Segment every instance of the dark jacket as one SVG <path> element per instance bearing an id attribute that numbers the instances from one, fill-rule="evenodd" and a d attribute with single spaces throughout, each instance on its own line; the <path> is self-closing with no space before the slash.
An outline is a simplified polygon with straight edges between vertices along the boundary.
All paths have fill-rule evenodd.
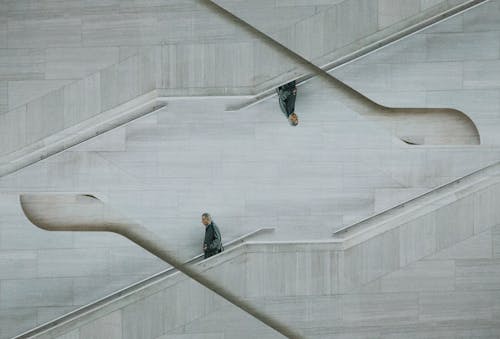
<path id="1" fill-rule="evenodd" d="M 278 87 L 277 91 L 279 98 L 279 104 L 281 109 L 283 113 L 286 117 L 288 119 L 291 114 L 295 112 L 296 90 L 296 80 L 286 84 L 282 86 Z"/>
<path id="2" fill-rule="evenodd" d="M 217 226 L 214 222 L 212 222 L 206 226 L 205 232 L 204 245 L 206 246 L 205 255 L 205 259 L 216 254 L 222 252 L 223 248 L 222 247 L 222 241 L 220 232 Z"/>

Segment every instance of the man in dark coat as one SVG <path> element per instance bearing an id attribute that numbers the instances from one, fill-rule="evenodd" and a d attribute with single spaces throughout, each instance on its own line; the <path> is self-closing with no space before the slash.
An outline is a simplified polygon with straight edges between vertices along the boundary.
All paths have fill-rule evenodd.
<path id="1" fill-rule="evenodd" d="M 295 104 L 297 91 L 296 84 L 296 80 L 286 84 L 282 86 L 278 87 L 277 92 L 279 99 L 279 104 L 282 111 L 292 126 L 297 126 L 299 121 L 298 122 L 298 117 L 295 111 Z"/>
<path id="2" fill-rule="evenodd" d="M 206 258 L 208 258 L 223 251 L 221 235 L 219 230 L 216 224 L 212 220 L 211 216 L 207 213 L 202 213 L 202 223 L 205 227 L 205 236 L 203 244 L 204 256 Z"/>

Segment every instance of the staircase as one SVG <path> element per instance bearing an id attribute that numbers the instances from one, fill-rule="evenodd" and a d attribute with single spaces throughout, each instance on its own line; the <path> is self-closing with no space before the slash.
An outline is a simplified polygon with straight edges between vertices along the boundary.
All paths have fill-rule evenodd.
<path id="1" fill-rule="evenodd" d="M 433 170 L 434 160 L 441 155 L 439 148 L 420 148 L 402 145 L 400 139 L 394 129 L 385 130 L 378 120 L 364 114 L 357 122 L 359 112 L 347 110 L 333 98 L 327 104 L 329 111 L 313 103 L 318 87 L 331 92 L 330 84 L 320 77 L 305 83 L 300 88 L 305 103 L 316 109 L 317 114 L 299 131 L 290 136 L 288 126 L 283 126 L 280 114 L 274 111 L 275 102 L 265 101 L 251 107 L 246 107 L 249 97 L 231 98 L 229 106 L 245 109 L 221 114 L 209 114 L 209 109 L 229 105 L 214 98 L 191 98 L 196 105 L 183 107 L 183 98 L 164 97 L 169 91 L 162 88 L 156 88 L 148 92 L 149 84 L 157 83 L 158 74 L 148 75 L 147 70 L 157 63 L 158 48 L 164 49 L 156 45 L 144 54 L 134 56 L 127 60 L 133 67 L 115 65 L 93 77 L 110 80 L 105 99 L 112 103 L 109 109 L 72 127 L 67 127 L 33 143 L 25 143 L 24 138 L 18 145 L 22 148 L 6 155 L 5 175 L 0 182 L 3 196 L 15 195 L 19 192 L 47 191 L 94 192 L 107 202 L 148 226 L 162 232 L 169 223 L 177 222 L 184 233 L 172 241 L 178 243 L 195 239 L 197 235 L 184 227 L 198 221 L 187 218 L 195 210 L 207 208 L 207 201 L 211 201 L 209 208 L 214 209 L 223 202 L 231 202 L 223 212 L 230 239 L 236 235 L 230 225 L 244 225 L 244 232 L 254 228 L 255 224 L 277 226 L 276 239 L 294 244 L 286 235 L 291 228 L 295 235 L 304 230 L 312 239 L 306 239 L 305 244 L 316 244 L 315 239 L 327 237 L 332 231 L 373 213 L 383 192 L 404 192 L 400 197 L 384 201 L 388 205 L 407 199 L 410 191 L 415 193 L 432 187 L 448 179 L 439 175 L 453 177 L 463 174 L 464 169 L 481 167 L 495 158 L 495 147 L 462 146 L 456 148 L 457 154 L 463 152 L 470 154 L 469 163 L 463 163 L 458 166 L 448 163 L 449 168 L 438 175 L 426 171 L 419 171 L 418 185 L 412 172 L 422 168 Z M 219 299 L 215 308 L 206 307 L 210 316 L 188 309 L 186 314 L 168 316 L 173 325 L 164 323 L 165 337 L 195 335 L 211 332 L 215 337 L 222 332 L 210 330 L 210 323 L 220 315 L 243 325 L 264 336 L 273 335 L 266 327 L 239 313 Z M 169 165 L 168 160 L 175 148 L 177 160 L 184 165 L 187 159 L 180 155 L 195 151 L 207 164 L 223 155 L 234 160 L 234 164 L 227 163 L 222 167 L 213 167 L 213 178 L 230 177 L 231 181 L 219 198 L 215 199 L 213 194 L 207 195 L 186 194 L 186 169 Z M 85 329 L 75 328 L 70 332 L 83 338 L 91 336 L 103 328 L 109 329 L 110 337 L 121 334 L 119 323 L 129 323 L 132 328 L 122 331 L 131 337 L 149 336 L 146 329 L 155 327 L 145 321 L 144 327 L 132 321 L 139 306 L 135 305 L 124 311 L 110 313 L 109 317 L 101 318 L 95 327 L 90 321 Z M 332 319 L 328 313 L 321 311 L 321 307 L 331 308 L 320 303 L 321 297 L 311 298 L 302 282 L 290 285 L 278 285 L 272 288 L 281 291 L 294 291 L 299 288 L 307 315 L 306 319 L 312 319 L 314 314 L 325 313 L 324 322 L 318 321 L 318 327 L 328 327 L 324 324 Z M 66 88 L 60 93 L 52 94 L 17 112 L 48 112 L 41 120 L 48 121 L 54 107 L 62 104 L 61 96 L 65 97 L 67 93 L 79 93 L 88 85 L 75 83 L 73 88 Z M 280 175 L 279 190 L 261 182 L 252 181 L 241 168 L 251 171 L 262 167 L 255 153 L 277 165 L 261 176 L 267 180 L 285 169 L 294 175 L 288 177 Z M 295 298 L 284 300 L 279 291 L 263 297 L 255 291 L 255 298 L 251 301 L 280 315 L 280 303 L 287 302 L 289 306 L 296 303 Z M 87 246 L 97 253 L 93 248 L 103 243 L 110 248 L 119 244 L 103 235 L 86 238 L 76 234 L 69 237 L 77 246 Z M 305 197 L 309 193 L 294 185 L 298 176 L 305 186 L 319 187 L 314 193 L 318 202 L 304 207 L 300 199 L 289 201 L 290 193 L 295 189 Z M 145 78 L 146 92 L 121 93 L 112 91 L 120 85 L 119 79 L 134 79 Z M 242 246 L 244 262 L 250 253 L 259 253 L 259 248 L 279 248 L 273 243 Z M 279 136 L 283 137 L 296 145 L 311 142 L 311 148 L 292 151 L 280 144 Z M 189 175 L 194 177 L 191 185 L 212 192 L 214 187 L 199 186 L 206 183 L 198 172 L 189 170 Z M 241 200 L 227 195 L 236 183 L 248 181 L 248 185 L 239 187 L 246 194 Z M 200 140 L 186 142 L 186 124 L 191 124 L 192 128 L 187 134 L 201 132 L 206 133 L 202 144 Z M 337 159 L 341 166 L 321 165 L 319 154 L 325 149 L 329 155 L 328 160 Z M 228 131 L 227 126 L 237 126 L 229 136 L 234 142 L 232 148 L 224 145 L 221 131 Z M 51 246 L 50 242 L 56 235 L 33 236 L 27 224 L 26 229 L 21 231 L 28 239 L 42 237 Z M 257 144 L 269 146 L 256 149 L 248 147 L 243 136 L 253 135 Z M 23 135 L 9 129 L 0 133 L 0 138 L 7 135 L 6 142 L 17 140 L 14 135 Z M 20 224 L 21 216 L 15 210 L 2 219 Z M 146 318 L 161 320 L 155 316 L 163 313 L 163 306 L 157 303 L 151 315 Z M 302 160 L 294 166 L 286 166 L 285 159 L 293 159 L 298 154 Z M 188 288 L 187 296 L 204 293 L 183 281 Z M 242 331 L 235 326 L 223 331 L 231 337 Z M 260 263 L 267 263 L 267 250 L 256 259 Z M 240 274 L 248 278 L 250 268 L 244 263 L 239 263 L 245 269 Z M 327 172 L 332 181 L 324 182 L 316 179 Z M 324 328 L 325 336 L 343 329 Z M 279 215 L 272 214 L 276 207 L 273 202 L 286 207 L 279 210 Z M 201 115 L 208 132 L 197 125 Z M 298 326 L 305 334 L 313 319 L 307 324 Z M 356 319 L 360 312 L 355 310 L 346 319 Z M 183 256 L 199 245 L 193 241 Z M 355 140 L 349 139 L 348 131 L 357 131 Z M 233 276 L 231 265 L 222 275 Z M 264 202 L 257 192 L 273 198 Z M 477 131 L 466 122 L 464 131 Z M 13 239 L 1 234 L 3 244 Z M 325 264 L 317 257 L 313 261 L 313 265 Z M 277 264 L 272 270 L 279 273 L 282 265 Z M 16 129 L 23 131 L 33 127 L 26 125 Z M 491 315 L 495 306 L 490 304 L 487 312 Z M 244 207 L 245 217 L 233 217 L 239 214 Z M 356 299 L 350 299 L 347 304 L 356 306 Z M 56 243 L 65 244 L 63 234 Z M 313 284 L 329 285 L 320 279 Z M 181 126 L 172 127 L 172 122 L 182 122 Z M 221 154 L 210 153 L 211 149 L 219 149 Z M 239 280 L 240 287 L 246 289 L 246 283 Z M 274 196 L 280 189 L 285 196 Z M 172 210 L 180 211 L 179 215 L 172 216 Z M 137 262 L 131 261 L 133 267 L 140 268 Z M 297 254 L 292 262 L 301 262 Z M 334 118 L 330 113 L 333 106 L 336 114 Z M 300 214 L 287 219 L 291 212 Z M 373 327 L 373 323 L 368 322 L 365 329 Z M 371 152 L 361 151 L 360 144 Z M 128 249 L 118 253 L 130 253 L 133 249 Z M 213 300 L 218 298 L 209 294 L 208 299 Z M 329 245 L 324 245 L 328 252 L 332 251 Z M 357 89 L 350 93 L 365 93 Z M 178 317 L 186 318 L 177 324 Z M 16 120 L 15 115 L 11 114 L 9 119 Z M 427 143 L 424 138 L 416 143 Z M 241 162 L 252 162 L 241 167 Z M 316 328 L 316 334 L 321 335 L 321 330 Z M 295 272 L 299 272 L 303 269 L 297 266 Z M 337 294 L 328 299 L 337 300 Z M 257 211 L 267 215 L 257 216 Z M 443 161 L 450 161 L 448 157 L 443 157 Z M 54 313 L 62 311 L 54 307 Z M 270 117 L 269 112 L 279 115 Z M 302 175 L 313 172 L 314 176 Z M 174 204 L 167 203 L 171 197 Z M 72 310 L 72 301 L 67 308 Z M 294 324 L 300 321 L 293 317 Z M 282 253 L 290 252 L 287 247 Z M 335 149 L 341 143 L 342 149 Z M 158 161 L 159 165 L 149 166 Z M 461 160 L 458 156 L 451 160 Z M 412 157 L 402 156 L 411 153 Z M 282 263 L 279 257 L 275 262 Z M 452 152 L 443 148 L 443 152 Z M 130 200 L 131 193 L 135 199 Z"/>
<path id="2" fill-rule="evenodd" d="M 163 66 L 167 61 L 163 46 L 149 46 L 137 54 L 87 77 L 72 83 L 32 101 L 2 115 L 0 123 L 0 176 L 5 175 L 133 120 L 165 105 L 165 98 L 158 98 L 158 92 L 169 93 L 165 86 L 170 75 Z M 383 107 L 345 84 L 328 75 L 325 70 L 273 38 L 228 11 L 223 10 L 221 15 L 238 21 L 241 26 L 251 30 L 255 36 L 266 41 L 267 47 L 276 49 L 281 52 L 281 56 L 303 63 L 311 74 L 323 77 L 332 91 L 340 93 L 337 99 L 360 114 L 381 123 L 402 140 L 411 144 L 479 144 L 479 134 L 474 124 L 464 113 L 457 110 L 442 108 L 425 109 L 411 108 L 404 109 Z M 360 49 L 349 49 L 335 61 L 324 67 L 329 70 L 398 40 L 439 21 L 473 8 L 486 0 L 472 0 L 456 6 L 435 8 L 427 14 L 421 13 L 416 23 L 403 29 L 399 27 L 387 28 L 371 37 L 372 43 Z M 254 102 L 266 97 L 283 81 L 267 84 L 268 88 L 256 96 Z M 438 135 L 451 126 L 457 135 L 453 138 L 441 140 Z M 425 126 L 429 124 L 438 125 L 431 135 Z M 411 129 L 404 128 L 409 117 L 414 121 Z M 213 9 L 220 11 L 221 7 L 204 0 Z M 248 106 L 244 103 L 231 106 L 230 110 Z M 302 75 L 301 80 L 310 79 L 311 75 Z M 122 84 L 131 84 L 125 90 Z"/>
<path id="3" fill-rule="evenodd" d="M 271 316 L 275 317 L 305 337 L 348 335 L 360 335 L 380 337 L 391 336 L 437 334 L 451 336 L 463 333 L 498 333 L 500 326 L 498 318 L 499 278 L 498 254 L 500 249 L 499 231 L 500 215 L 494 207 L 500 197 L 500 162 L 424 194 L 413 200 L 337 232 L 331 240 L 307 241 L 247 241 L 203 262 L 199 268 L 208 277 L 218 282 Z M 63 338 L 68 332 L 77 336 L 108 333 L 115 327 L 122 328 L 115 338 L 166 338 L 189 335 L 193 336 L 205 334 L 233 336 L 240 331 L 243 336 L 257 333 L 264 338 L 278 337 L 276 333 L 186 277 L 174 274 L 107 304 L 96 307 L 37 333 L 34 337 Z"/>

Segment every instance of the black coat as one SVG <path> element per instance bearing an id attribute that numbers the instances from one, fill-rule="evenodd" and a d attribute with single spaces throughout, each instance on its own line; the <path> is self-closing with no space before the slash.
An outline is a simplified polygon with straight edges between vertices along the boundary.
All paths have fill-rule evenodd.
<path id="1" fill-rule="evenodd" d="M 222 252 L 222 241 L 220 232 L 217 226 L 214 222 L 212 222 L 206 226 L 205 233 L 204 243 L 204 247 L 206 247 L 205 254 L 205 259 L 216 254 Z"/>
<path id="2" fill-rule="evenodd" d="M 286 84 L 282 86 L 278 87 L 277 91 L 279 98 L 279 104 L 281 109 L 283 113 L 286 117 L 288 119 L 291 114 L 295 112 L 296 90 L 296 80 Z"/>

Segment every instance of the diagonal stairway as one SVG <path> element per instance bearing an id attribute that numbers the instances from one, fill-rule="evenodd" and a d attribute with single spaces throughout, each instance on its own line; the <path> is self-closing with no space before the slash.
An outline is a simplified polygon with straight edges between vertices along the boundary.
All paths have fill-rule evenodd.
<path id="1" fill-rule="evenodd" d="M 2 148 L 0 166 L 1 170 L 0 175 L 4 175 L 107 131 L 144 115 L 165 104 L 165 98 L 158 98 L 158 90 L 162 89 L 166 74 L 162 67 L 164 55 L 161 46 L 150 46 L 143 51 L 86 78 L 75 82 L 4 114 L 0 126 L 0 132 Z M 267 47 L 276 49 L 288 58 L 295 59 L 306 65 L 311 74 L 321 75 L 326 81 L 331 90 L 339 93 L 338 99 L 355 111 L 379 122 L 400 138 L 412 144 L 439 144 L 444 142 L 438 137 L 449 124 L 457 124 L 453 128 L 457 134 L 456 138 L 448 139 L 444 143 L 479 144 L 479 136 L 473 122 L 465 115 L 457 110 L 443 108 L 435 109 L 398 109 L 381 106 L 343 83 L 335 79 L 303 57 L 242 20 L 238 19 L 241 25 L 266 41 Z M 469 9 L 485 0 L 473 0 L 452 8 L 420 24 L 419 29 L 448 17 Z M 355 52 L 356 57 L 372 52 L 375 47 L 383 46 L 414 32 L 415 28 L 406 29 L 405 34 L 393 36 L 388 33 L 384 39 L 368 49 Z M 437 130 L 437 136 L 429 133 L 423 126 L 432 122 L 441 126 Z M 414 126 L 409 131 L 402 128 L 409 116 L 415 117 Z M 126 91 L 116 91 L 125 81 L 137 84 Z M 204 1 L 211 8 L 221 12 L 221 8 L 210 1 Z M 73 100 L 81 101 L 78 108 L 71 108 Z M 347 58 L 341 62 L 335 62 L 336 67 L 352 59 Z M 96 97 L 101 99 L 100 105 L 95 105 Z M 222 15 L 233 15 L 223 10 Z M 280 83 L 275 83 L 270 87 L 274 88 Z M 27 119 L 18 119 L 24 115 Z M 37 119 L 30 119 L 31 115 Z"/>
<path id="2" fill-rule="evenodd" d="M 473 333 L 500 331 L 500 324 L 494 315 L 498 313 L 498 291 L 490 287 L 497 283 L 498 275 L 490 275 L 498 270 L 495 257 L 500 244 L 496 235 L 500 216 L 490 207 L 498 201 L 500 182 L 500 164 L 496 163 L 420 196 L 407 204 L 401 205 L 337 232 L 332 240 L 285 242 L 249 241 L 205 262 L 202 269 L 206 275 L 238 293 L 265 313 L 271 314 L 308 337 L 350 334 L 383 336 L 401 333 L 443 333 L 452 329 L 452 333 L 463 333 L 464 316 L 476 322 L 465 322 L 467 329 Z M 50 329 L 44 337 L 57 338 L 66 333 L 98 333 L 117 323 L 100 321 L 112 317 L 122 320 L 123 337 L 161 338 L 208 333 L 228 335 L 258 333 L 268 339 L 275 335 L 209 293 L 203 292 L 203 288 L 181 277 L 184 283 L 172 284 L 172 276 L 149 287 L 138 296 L 130 295 L 122 298 L 116 307 L 111 303 L 79 315 Z M 142 316 L 154 318 L 152 323 L 139 325 Z M 487 269 L 489 274 L 473 276 L 478 268 Z M 462 307 L 470 304 L 479 313 L 473 314 Z M 189 295 L 206 296 L 185 302 Z M 415 279 L 421 279 L 422 283 L 409 283 Z M 192 315 L 173 319 L 173 315 Z M 459 286 L 475 289 L 462 291 Z M 322 316 L 313 315 L 321 309 Z M 444 309 L 439 308 L 442 303 L 446 305 Z M 193 311 L 203 309 L 202 313 Z"/>
<path id="3" fill-rule="evenodd" d="M 242 225 L 242 231 L 254 229 L 255 224 L 279 226 L 276 240 L 285 240 L 306 234 L 312 240 L 328 237 L 332 230 L 377 211 L 376 190 L 401 191 L 405 194 L 386 201 L 387 206 L 463 173 L 467 170 L 480 167 L 497 158 L 494 147 L 456 148 L 456 156 L 448 149 L 405 148 L 382 129 L 345 107 L 333 98 L 325 100 L 330 90 L 324 82 L 313 82 L 301 86 L 304 107 L 315 107 L 318 113 L 298 131 L 290 132 L 275 109 L 275 102 L 267 101 L 236 114 L 212 114 L 223 111 L 226 104 L 212 100 L 198 99 L 195 104 L 183 105 L 181 100 L 172 100 L 167 107 L 91 140 L 4 178 L 1 182 L 2 196 L 15 196 L 20 191 L 45 191 L 98 192 L 110 204 L 161 233 L 176 226 L 184 231 L 172 242 L 188 244 L 186 249 L 177 248 L 179 255 L 189 258 L 197 247 L 197 233 L 188 228 L 198 221 L 190 217 L 208 206 L 211 210 L 231 200 L 226 210 L 219 211 L 226 226 Z M 432 172 L 440 157 L 457 164 L 437 173 Z M 210 171 L 198 171 L 192 166 L 201 159 L 212 167 Z M 111 247 L 117 244 L 106 237 L 94 237 L 91 246 L 101 242 Z M 230 239 L 240 231 L 228 226 L 225 232 Z M 76 244 L 91 244 L 75 234 Z M 135 191 L 138 198 L 132 203 L 126 197 Z M 230 193 L 236 189 L 246 194 L 240 198 Z M 467 163 L 460 161 L 462 153 L 470 154 Z M 218 186 L 207 186 L 207 174 Z M 415 185 L 413 171 L 423 176 Z M 2 232 L 2 239 L 12 239 L 12 233 Z M 230 160 L 218 167 L 217 162 L 225 156 Z M 269 182 L 277 182 L 281 192 L 269 186 Z M 256 172 L 262 165 L 262 161 L 269 165 L 265 171 Z M 185 121 L 179 126 L 172 127 L 173 121 Z M 336 113 L 335 118 L 328 114 L 333 106 Z M 316 174 L 313 179 L 303 175 L 311 172 Z M 223 141 L 227 137 L 234 141 L 229 145 Z M 20 216 L 9 216 L 18 224 Z M 69 250 L 63 254 L 69 259 L 72 255 Z M 89 256 L 88 252 L 80 251 L 79 256 Z M 193 177 L 190 186 L 186 174 Z M 329 180 L 317 180 L 322 176 L 328 176 Z M 242 207 L 246 217 L 239 217 Z M 27 238 L 33 237 L 26 227 Z M 205 138 L 190 139 L 199 134 Z M 215 187 L 223 189 L 214 195 Z M 8 295 L 7 301 L 18 300 Z M 185 155 L 194 151 L 194 158 Z M 258 180 L 250 181 L 258 173 Z M 245 179 L 252 182 L 244 186 Z"/>

